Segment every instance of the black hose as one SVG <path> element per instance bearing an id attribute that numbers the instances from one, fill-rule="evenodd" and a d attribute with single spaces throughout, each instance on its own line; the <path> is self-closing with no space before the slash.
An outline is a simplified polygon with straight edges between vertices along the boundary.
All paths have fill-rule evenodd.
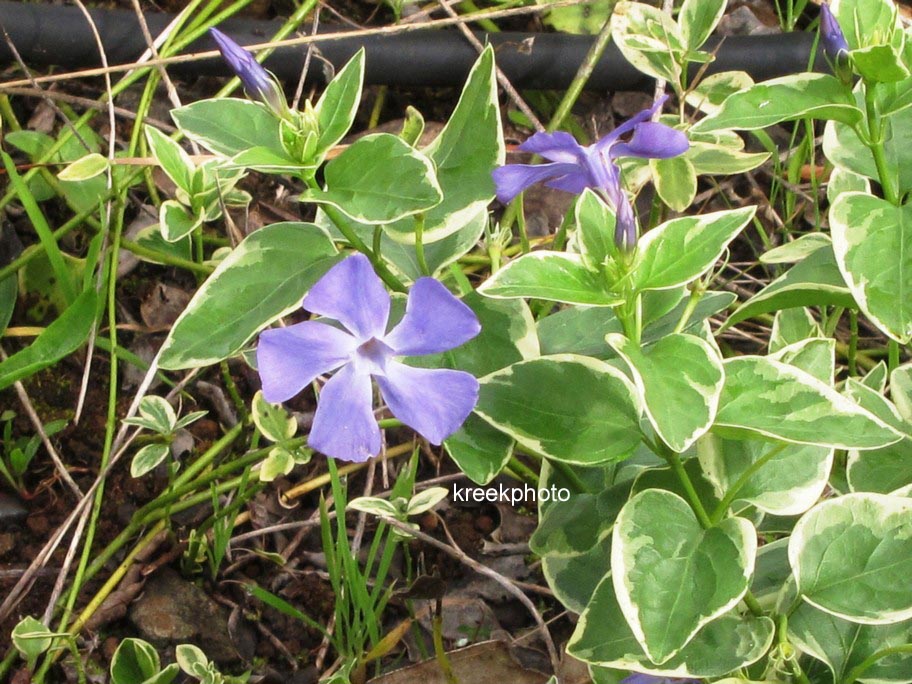
<path id="1" fill-rule="evenodd" d="M 366 48 L 366 83 L 402 86 L 461 86 L 478 54 L 457 30 L 427 30 L 380 36 L 364 36 L 321 41 L 318 46 L 321 55 L 339 69 L 362 45 Z M 0 30 L 4 30 L 28 66 L 58 65 L 72 69 L 100 66 L 97 44 L 83 13 L 76 7 L 0 1 Z M 516 87 L 534 89 L 565 89 L 570 83 L 593 41 L 593 37 L 550 33 L 503 33 L 476 33 L 480 40 L 495 45 L 498 65 Z M 712 37 L 705 48 L 711 51 L 718 47 L 717 57 L 707 72 L 744 70 L 758 81 L 806 70 L 814 36 L 805 32 L 772 35 L 728 37 L 722 41 Z M 146 50 L 146 45 L 136 15 L 129 10 L 88 10 L 97 26 L 110 64 L 130 63 Z M 649 89 L 652 81 L 629 65 L 615 46 L 610 44 L 586 86 L 591 89 L 615 91 Z M 279 22 L 232 18 L 219 27 L 243 45 L 264 42 L 278 30 Z M 265 65 L 282 80 L 297 80 L 304 62 L 306 45 L 276 49 Z M 219 58 L 172 65 L 168 70 L 189 75 L 228 75 L 228 68 Z M 145 17 L 154 36 L 173 19 L 173 15 L 152 12 Z M 0 64 L 14 63 L 13 54 L 0 34 Z M 208 35 L 187 48 L 191 52 L 216 49 Z M 311 68 L 312 75 L 319 76 L 322 70 Z"/>

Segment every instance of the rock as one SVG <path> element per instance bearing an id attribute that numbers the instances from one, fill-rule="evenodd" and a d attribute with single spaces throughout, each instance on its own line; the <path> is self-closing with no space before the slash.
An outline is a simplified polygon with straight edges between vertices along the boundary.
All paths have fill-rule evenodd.
<path id="1" fill-rule="evenodd" d="M 28 515 L 28 510 L 17 498 L 0 491 L 0 526 L 14 525 L 22 522 Z"/>
<path id="2" fill-rule="evenodd" d="M 240 659 L 229 635 L 227 611 L 215 602 L 199 587 L 183 578 L 173 570 L 164 568 L 147 582 L 142 596 L 131 606 L 129 617 L 144 639 L 157 644 L 172 645 L 191 643 L 201 648 L 211 660 L 223 665 L 237 663 Z"/>

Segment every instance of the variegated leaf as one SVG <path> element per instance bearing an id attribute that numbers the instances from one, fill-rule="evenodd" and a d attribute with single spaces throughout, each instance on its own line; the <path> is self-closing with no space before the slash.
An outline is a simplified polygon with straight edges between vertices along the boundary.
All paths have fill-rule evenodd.
<path id="1" fill-rule="evenodd" d="M 579 255 L 542 251 L 524 255 L 504 266 L 478 288 L 479 292 L 489 297 L 502 298 L 527 297 L 575 304 L 605 306 L 614 306 L 624 299 L 609 290 L 607 281 L 598 271 L 589 269 Z"/>
<path id="2" fill-rule="evenodd" d="M 795 526 L 789 544 L 789 557 L 799 593 L 811 604 L 827 612 L 850 621 L 865 624 L 888 624 L 912 618 L 912 498 L 866 493 L 856 493 L 824 501 L 805 514 Z"/>
<path id="3" fill-rule="evenodd" d="M 736 433 L 751 432 L 793 443 L 842 448 L 870 449 L 882 447 L 897 441 L 901 436 L 880 420 L 805 371 L 766 357 L 743 356 L 729 359 L 724 362 L 726 377 L 714 430 L 725 432 L 730 430 Z"/>
<path id="4" fill-rule="evenodd" d="M 721 356 L 712 344 L 694 335 L 674 333 L 642 349 L 623 335 L 611 333 L 605 338 L 624 360 L 630 369 L 635 384 L 643 397 L 646 414 L 657 433 L 667 445 L 677 452 L 683 452 L 701 435 L 708 430 L 715 416 L 724 378 Z"/>
<path id="5" fill-rule="evenodd" d="M 878 328 L 894 339 L 905 344 L 912 340 L 912 205 L 896 206 L 887 201 L 865 193 L 847 192 L 839 196 L 829 212 L 834 252 L 840 269 L 859 306 Z"/>
<path id="6" fill-rule="evenodd" d="M 703 529 L 686 501 L 671 492 L 651 489 L 639 493 L 627 502 L 618 516 L 612 539 L 611 564 L 613 584 L 621 610 L 639 644 L 654 663 L 661 665 L 680 651 L 703 626 L 732 609 L 747 591 L 756 555 L 756 532 L 749 521 L 739 517 L 728 518 L 712 528 Z M 710 565 L 713 573 L 704 572 Z"/>

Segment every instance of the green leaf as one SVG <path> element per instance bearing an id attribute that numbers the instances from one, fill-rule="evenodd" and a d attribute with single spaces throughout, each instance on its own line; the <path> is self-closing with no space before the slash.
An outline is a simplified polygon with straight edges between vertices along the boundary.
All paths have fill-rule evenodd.
<path id="1" fill-rule="evenodd" d="M 873 492 L 887 494 L 898 490 L 912 484 L 912 470 L 909 466 L 909 456 L 912 451 L 912 439 L 906 437 L 898 442 L 880 449 L 861 451 L 850 451 L 846 463 L 846 477 L 852 492 Z"/>
<path id="2" fill-rule="evenodd" d="M 832 247 L 828 245 L 816 250 L 743 304 L 729 317 L 722 329 L 726 329 L 755 316 L 773 311 L 797 307 L 830 305 L 848 308 L 856 308 L 855 300 L 848 288 L 836 262 Z"/>
<path id="3" fill-rule="evenodd" d="M 146 126 L 146 137 L 152 154 L 158 162 L 164 172 L 175 184 L 179 188 L 187 193 L 191 193 L 191 176 L 196 166 L 182 147 L 176 142 L 157 129 L 151 126 Z"/>
<path id="4" fill-rule="evenodd" d="M 696 195 L 697 185 L 696 171 L 694 165 L 686 155 L 680 155 L 676 157 L 661 159 L 651 159 L 649 162 L 653 177 L 656 190 L 663 202 L 676 212 L 682 212 L 688 208 Z"/>
<path id="5" fill-rule="evenodd" d="M 181 241 L 202 225 L 203 221 L 203 216 L 192 217 L 185 206 L 176 200 L 167 200 L 161 204 L 160 213 L 160 222 L 161 234 L 165 241 L 172 243 Z"/>
<path id="6" fill-rule="evenodd" d="M 608 334 L 607 341 L 624 360 L 631 371 L 634 382 L 643 397 L 646 414 L 660 438 L 676 452 L 683 452 L 709 429 L 715 416 L 724 380 L 721 356 L 713 346 L 699 337 L 683 334 L 672 334 L 647 347 L 641 348 L 621 334 Z"/>
<path id="7" fill-rule="evenodd" d="M 613 306 L 623 302 L 622 297 L 610 291 L 605 276 L 586 267 L 581 256 L 559 252 L 539 251 L 520 256 L 496 272 L 477 289 L 487 297 L 504 298 L 535 298 L 574 304 Z"/>
<path id="8" fill-rule="evenodd" d="M 358 497 L 348 503 L 347 509 L 355 510 L 377 516 L 386 516 L 394 518 L 398 518 L 399 512 L 395 506 L 389 501 L 385 499 L 377 497 Z"/>
<path id="9" fill-rule="evenodd" d="M 576 494 L 570 501 L 554 503 L 546 509 L 530 542 L 530 548 L 542 558 L 543 571 L 549 585 L 559 600 L 570 610 L 581 614 L 599 583 L 606 575 L 610 566 L 611 533 L 617 514 L 629 495 L 630 483 L 623 485 L 605 489 L 600 495 Z"/>
<path id="10" fill-rule="evenodd" d="M 912 499 L 864 492 L 824 501 L 805 514 L 795 526 L 789 545 L 789 556 L 799 593 L 810 603 L 819 609 L 850 621 L 865 624 L 887 624 L 909 619 L 912 615 L 912 537 L 909 532 L 912 527 Z"/>
<path id="11" fill-rule="evenodd" d="M 877 448 L 896 442 L 900 436 L 880 420 L 806 372 L 766 357 L 744 356 L 724 360 L 725 381 L 714 428 L 730 428 L 737 434 L 744 431 L 798 444 L 864 449 Z"/>
<path id="12" fill-rule="evenodd" d="M 126 638 L 121 641 L 113 655 L 110 668 L 112 684 L 143 684 L 160 672 L 160 660 L 156 649 L 150 644 L 142 639 L 132 638 Z"/>
<path id="13" fill-rule="evenodd" d="M 752 170 L 765 162 L 770 157 L 769 153 L 748 153 L 721 145 L 692 141 L 689 150 L 681 157 L 688 160 L 697 175 L 737 174 Z M 696 182 L 694 179 L 694 193 Z M 692 195 L 688 207 L 692 200 Z"/>
<path id="14" fill-rule="evenodd" d="M 58 179 L 62 181 L 79 182 L 85 181 L 100 175 L 106 172 L 108 168 L 108 159 L 104 156 L 98 153 L 90 153 L 66 166 L 58 175 Z"/>
<path id="15" fill-rule="evenodd" d="M 802 73 L 765 81 L 733 94 L 726 99 L 719 112 L 703 119 L 693 126 L 693 132 L 707 132 L 725 129 L 756 130 L 781 122 L 809 118 L 837 120 L 851 126 L 859 122 L 863 115 L 849 89 L 836 77 L 828 74 Z"/>
<path id="16" fill-rule="evenodd" d="M 319 134 L 317 149 L 321 154 L 341 141 L 351 127 L 360 103 L 364 73 L 364 50 L 362 47 L 336 75 L 326 87 L 315 107 L 319 125 Z"/>
<path id="17" fill-rule="evenodd" d="M 613 534 L 611 563 L 614 585 L 621 610 L 638 641 L 652 661 L 661 665 L 681 650 L 703 626 L 733 608 L 747 591 L 756 553 L 756 532 L 750 522 L 742 518 L 729 518 L 706 530 L 702 529 L 689 505 L 674 493 L 658 490 L 646 490 L 631 498 L 619 513 Z M 705 571 L 706 567 L 713 567 L 712 574 Z"/>
<path id="18" fill-rule="evenodd" d="M 836 682 L 846 681 L 851 671 L 882 650 L 912 643 L 912 620 L 888 625 L 866 625 L 845 621 L 803 602 L 788 618 L 788 640 L 803 652 L 827 664 Z M 912 669 L 912 653 L 899 652 L 887 657 L 879 658 L 864 670 L 861 681 L 869 682 L 906 684 L 910 681 L 909 673 Z"/>
<path id="19" fill-rule="evenodd" d="M 595 359 L 570 355 L 557 355 L 520 362 L 482 378 L 479 402 L 475 410 L 481 417 L 534 453 L 568 463 L 595 464 L 622 459 L 640 443 L 639 416 L 635 390 L 625 376 L 616 369 Z"/>
<path id="20" fill-rule="evenodd" d="M 381 133 L 361 137 L 325 166 L 325 190 L 309 189 L 300 195 L 300 200 L 332 205 L 354 220 L 367 223 L 389 223 L 430 209 L 439 203 L 443 196 L 431 161 L 399 138 L 390 134 Z"/>
<path id="21" fill-rule="evenodd" d="M 613 257 L 618 253 L 614 242 L 616 219 L 614 210 L 605 203 L 602 199 L 587 187 L 576 203 L 574 209 L 575 222 L 577 227 L 581 255 L 584 263 L 591 270 L 596 270 L 605 264 L 606 259 Z"/>
<path id="22" fill-rule="evenodd" d="M 891 0 L 833 0 L 832 11 L 846 38 L 850 50 L 854 50 L 872 45 L 885 43 L 892 34 L 899 33 L 899 36 L 892 35 L 898 47 L 902 44 L 902 31 L 895 5 Z"/>
<path id="23" fill-rule="evenodd" d="M 157 443 L 145 446 L 137 452 L 131 462 L 131 466 L 130 470 L 132 478 L 139 478 L 146 474 L 152 470 L 165 460 L 170 452 L 169 445 Z"/>
<path id="24" fill-rule="evenodd" d="M 443 441 L 447 452 L 459 468 L 470 479 L 480 485 L 487 484 L 502 471 L 513 456 L 514 440 L 490 425 L 475 414 L 471 414 L 458 431 Z"/>
<path id="25" fill-rule="evenodd" d="M 770 354 L 769 358 L 776 361 L 799 368 L 830 387 L 834 386 L 835 366 L 835 342 L 832 338 L 817 337 L 801 340 Z M 883 418 L 875 411 L 873 414 L 877 417 Z M 865 408 L 870 411 L 870 407 L 860 404 Z"/>
<path id="26" fill-rule="evenodd" d="M 829 212 L 834 253 L 840 269 L 858 305 L 878 328 L 894 339 L 904 344 L 912 340 L 912 205 L 895 206 L 885 200 L 864 193 L 846 192 L 838 197 Z"/>
<path id="27" fill-rule="evenodd" d="M 773 326 L 770 334 L 769 351 L 772 354 L 792 344 L 811 338 L 819 337 L 822 333 L 819 326 L 808 308 L 797 307 L 778 311 L 774 317 Z"/>
<path id="28" fill-rule="evenodd" d="M 405 513 L 410 516 L 414 515 L 418 515 L 428 511 L 449 495 L 449 490 L 442 487 L 430 487 L 417 494 L 410 499 Z"/>
<path id="29" fill-rule="evenodd" d="M 685 97 L 687 103 L 706 114 L 713 114 L 719 111 L 725 100 L 729 96 L 736 92 L 749 88 L 754 83 L 750 75 L 743 71 L 725 71 L 708 75 L 688 91 Z M 693 145 L 695 135 L 691 141 Z M 697 2 L 693 4 L 701 4 Z"/>
<path id="30" fill-rule="evenodd" d="M 832 243 L 830 236 L 825 233 L 816 232 L 806 234 L 769 250 L 760 256 L 759 261 L 765 264 L 795 263 L 802 261 L 815 252 L 825 247 L 831 247 Z"/>
<path id="31" fill-rule="evenodd" d="M 574 353 L 604 359 L 613 358 L 617 355 L 605 340 L 605 333 L 622 332 L 622 326 L 611 309 L 603 307 L 570 307 L 541 319 L 537 325 L 543 354 Z M 674 331 L 687 305 L 677 290 L 656 290 L 643 293 L 643 316 L 645 325 L 642 338 L 644 345 L 655 341 Z M 692 331 L 699 328 L 705 319 L 727 308 L 736 297 L 730 292 L 706 292 L 690 316 L 684 332 Z M 670 311 L 665 306 L 669 301 L 673 305 Z"/>
<path id="32" fill-rule="evenodd" d="M 198 101 L 172 111 L 171 115 L 177 125 L 187 136 L 215 153 L 233 156 L 250 148 L 257 147 L 269 148 L 280 154 L 284 153 L 281 143 L 279 120 L 271 110 L 261 103 L 232 98 L 222 98 Z"/>
<path id="33" fill-rule="evenodd" d="M 28 616 L 20 621 L 12 630 L 10 635 L 13 645 L 26 660 L 30 670 L 34 670 L 38 658 L 51 647 L 53 632 L 35 618 Z"/>
<path id="34" fill-rule="evenodd" d="M 723 15 L 727 4 L 727 0 L 684 0 L 678 16 L 678 22 L 684 42 L 690 50 L 696 50 L 700 48 L 713 31 Z"/>
<path id="35" fill-rule="evenodd" d="M 774 630 L 773 622 L 767 617 L 755 618 L 749 615 L 741 616 L 733 612 L 709 622 L 679 653 L 660 665 L 656 665 L 644 653 L 626 622 L 616 597 L 611 577 L 606 577 L 598 586 L 588 606 L 581 616 L 574 633 L 567 646 L 567 652 L 577 658 L 594 665 L 634 670 L 659 676 L 682 677 L 718 677 L 757 661 L 768 649 L 772 641 Z"/>
<path id="36" fill-rule="evenodd" d="M 800 515 L 819 500 L 827 484 L 835 450 L 826 447 L 790 444 L 758 439 L 736 440 L 708 434 L 698 442 L 698 456 L 705 476 L 714 484 L 720 497 L 725 496 L 737 485 L 737 496 L 734 501 L 746 501 L 767 513 L 780 516 Z M 762 457 L 765 463 L 756 467 Z"/>
<path id="37" fill-rule="evenodd" d="M 453 234 L 486 208 L 494 196 L 495 190 L 491 172 L 504 162 L 505 151 L 499 111 L 493 47 L 488 46 L 479 57 L 470 73 L 456 108 L 442 131 L 422 152 L 433 162 L 443 197 L 442 201 L 426 212 L 423 240 L 429 244 Z M 414 226 L 412 220 L 384 225 L 384 231 L 396 240 L 408 244 L 415 244 Z"/>
<path id="38" fill-rule="evenodd" d="M 685 284 L 697 278 L 710 269 L 721 256 L 727 246 L 753 217 L 756 210 L 753 206 L 744 208 L 670 220 L 647 232 L 638 244 L 632 278 L 634 286 L 640 290 L 665 289 Z"/>
<path id="39" fill-rule="evenodd" d="M 884 148 L 886 164 L 886 172 L 890 178 L 898 180 L 900 195 L 908 192 L 912 187 L 912 108 L 906 108 L 883 119 L 886 125 Z M 835 122 L 827 123 L 824 131 L 823 150 L 826 157 L 836 166 L 878 181 L 880 176 L 870 150 L 857 136 L 851 126 Z M 859 93 L 857 97 L 861 103 L 864 97 Z"/>
<path id="40" fill-rule="evenodd" d="M 297 422 L 294 417 L 290 416 L 281 404 L 273 404 L 267 401 L 260 390 L 255 394 L 251 404 L 251 416 L 256 426 L 265 438 L 273 442 L 280 442 L 293 438 L 297 430 Z"/>
<path id="41" fill-rule="evenodd" d="M 669 14 L 643 3 L 622 1 L 617 4 L 611 17 L 612 38 L 627 61 L 640 71 L 655 78 L 680 84 L 684 55 L 687 50 L 681 31 Z"/>
<path id="42" fill-rule="evenodd" d="M 97 312 L 97 294 L 92 288 L 84 292 L 28 346 L 0 363 L 0 390 L 5 388 L 55 363 L 82 346 L 94 326 Z"/>
<path id="43" fill-rule="evenodd" d="M 177 418 L 174 410 L 170 403 L 163 397 L 152 395 L 147 395 L 141 399 L 138 409 L 139 414 L 151 425 L 153 430 L 161 434 L 168 434 L 172 432 L 176 429 Z"/>
<path id="44" fill-rule="evenodd" d="M 901 416 L 908 422 L 912 423 L 912 363 L 908 363 L 894 369 L 890 374 L 890 386 L 891 398 Z"/>
<path id="45" fill-rule="evenodd" d="M 281 446 L 276 446 L 270 450 L 267 456 L 263 461 L 259 470 L 259 480 L 263 482 L 270 482 L 274 481 L 276 477 L 284 476 L 291 472 L 295 464 L 294 455 L 285 448 Z"/>
<path id="46" fill-rule="evenodd" d="M 162 348 L 160 367 L 172 370 L 210 365 L 235 354 L 262 327 L 299 306 L 307 290 L 340 258 L 328 236 L 311 223 L 278 223 L 263 228 L 251 234 L 221 262 L 215 271 L 196 293 L 174 325 Z"/>
<path id="47" fill-rule="evenodd" d="M 854 69 L 866 81 L 877 83 L 887 83 L 900 81 L 910 76 L 909 70 L 903 63 L 899 51 L 889 45 L 877 45 L 852 51 L 850 55 Z"/>

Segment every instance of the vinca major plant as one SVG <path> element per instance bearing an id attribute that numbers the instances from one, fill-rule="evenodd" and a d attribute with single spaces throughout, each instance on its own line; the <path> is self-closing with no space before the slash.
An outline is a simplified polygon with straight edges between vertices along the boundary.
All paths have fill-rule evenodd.
<path id="1" fill-rule="evenodd" d="M 281 174 L 294 181 L 315 219 L 274 223 L 253 232 L 221 259 L 173 326 L 158 359 L 163 370 L 202 368 L 241 355 L 258 370 L 266 402 L 277 405 L 303 393 L 318 407 L 306 444 L 331 459 L 360 462 L 382 452 L 384 435 L 377 421 L 441 448 L 471 481 L 486 486 L 520 454 L 538 464 L 538 488 L 567 488 L 570 499 L 541 501 L 531 545 L 555 598 L 575 617 L 566 652 L 587 664 L 597 684 L 726 681 L 836 684 L 912 682 L 912 364 L 904 362 L 912 334 L 912 39 L 890 0 L 837 0 L 820 11 L 821 40 L 834 73 L 807 72 L 757 83 L 741 72 L 693 75 L 714 56 L 702 48 L 726 9 L 726 0 L 685 0 L 674 17 L 644 3 L 619 1 L 612 16 L 612 39 L 635 68 L 668 84 L 672 93 L 588 145 L 565 132 L 535 133 L 518 148 L 546 161 L 506 165 L 492 47 L 482 50 L 447 124 L 429 144 L 413 131 L 368 134 L 330 155 L 352 126 L 361 96 L 366 55 L 358 52 L 313 102 L 292 112 L 274 79 L 224 34 L 213 35 L 250 97 L 202 100 L 172 111 L 176 127 L 217 159 L 205 172 L 164 135 L 150 134 L 154 155 L 169 177 L 187 184 L 175 201 L 187 217 L 164 237 L 182 239 L 218 215 L 213 188 L 232 190 L 243 173 Z M 764 230 L 754 205 L 709 210 L 694 206 L 699 177 L 741 173 L 767 163 L 775 149 L 748 151 L 744 140 L 772 141 L 761 129 L 788 122 L 822 130 L 829 206 L 813 233 L 780 232 L 761 260 L 779 269 L 771 283 L 739 302 L 720 276 L 748 225 Z M 503 252 L 493 215 L 538 182 L 575 196 L 558 239 Z M 767 348 L 744 354 L 721 341 L 721 333 L 756 317 L 773 326 Z M 459 262 L 481 242 L 494 272 L 470 281 Z M 283 414 L 261 432 L 284 449 L 298 428 Z M 859 318 L 883 335 L 883 343 L 857 340 Z M 855 328 L 850 344 L 834 332 L 843 319 Z M 318 319 L 291 322 L 303 309 Z"/>

